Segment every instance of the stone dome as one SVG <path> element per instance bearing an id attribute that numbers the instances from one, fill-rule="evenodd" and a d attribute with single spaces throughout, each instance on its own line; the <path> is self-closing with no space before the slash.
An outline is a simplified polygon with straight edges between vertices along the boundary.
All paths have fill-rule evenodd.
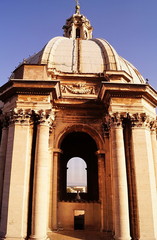
<path id="1" fill-rule="evenodd" d="M 117 80 L 121 82 L 140 83 L 145 83 L 145 80 L 135 67 L 123 58 L 119 56 L 115 50 L 106 40 L 102 39 L 93 39 L 92 36 L 93 27 L 91 25 L 89 20 L 85 16 L 80 13 L 80 7 L 77 1 L 76 9 L 75 13 L 71 17 L 66 20 L 66 23 L 63 27 L 64 33 L 64 37 L 58 37 L 52 38 L 40 52 L 32 56 L 25 60 L 25 64 L 29 64 L 46 65 L 48 73 L 53 75 L 57 74 L 58 75 L 72 75 L 91 76 L 91 77 L 98 76 L 105 77 L 109 81 L 113 81 Z"/>
<path id="2" fill-rule="evenodd" d="M 125 75 L 129 82 L 136 83 L 146 83 L 143 77 L 133 65 L 123 58 L 119 56 L 115 50 L 106 40 L 102 39 L 90 39 L 86 40 L 80 39 L 73 39 L 65 37 L 56 37 L 51 39 L 41 51 L 25 60 L 25 64 L 43 64 L 47 65 L 48 72 L 55 69 L 58 73 L 81 74 L 98 74 L 102 75 L 102 74 L 106 75 L 109 73 L 113 75 L 115 74 L 119 74 Z"/>

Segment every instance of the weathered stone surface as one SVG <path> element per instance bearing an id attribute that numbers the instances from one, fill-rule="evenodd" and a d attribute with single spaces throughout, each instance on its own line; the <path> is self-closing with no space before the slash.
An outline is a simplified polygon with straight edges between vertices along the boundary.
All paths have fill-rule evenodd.
<path id="1" fill-rule="evenodd" d="M 64 29 L 66 37 L 58 37 L 51 39 L 41 51 L 23 62 L 13 73 L 10 80 L 0 88 L 0 239 L 13 240 L 31 239 L 44 240 L 48 236 L 53 239 L 75 239 L 76 232 L 73 232 L 80 219 L 84 230 L 82 234 L 78 234 L 77 239 L 108 239 L 127 240 L 131 239 L 153 240 L 157 239 L 157 127 L 156 120 L 157 92 L 149 85 L 145 81 L 139 72 L 129 63 L 118 55 L 111 45 L 107 41 L 100 39 L 91 39 L 92 28 L 87 18 L 80 14 L 80 9 L 77 4 L 75 14 L 68 20 Z M 76 194 L 66 192 L 67 182 L 67 164 L 70 158 L 81 157 L 86 162 L 87 170 L 87 193 L 79 193 L 80 198 L 76 198 Z M 75 211 L 85 214 L 76 220 Z M 64 231 L 63 237 L 53 231 Z"/>

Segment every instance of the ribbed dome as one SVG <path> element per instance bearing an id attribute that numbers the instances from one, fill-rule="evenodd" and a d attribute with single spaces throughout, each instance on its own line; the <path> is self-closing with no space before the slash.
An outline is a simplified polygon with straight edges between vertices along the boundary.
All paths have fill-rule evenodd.
<path id="1" fill-rule="evenodd" d="M 123 58 L 119 56 L 115 50 L 106 40 L 102 39 L 90 39 L 86 40 L 78 39 L 72 39 L 64 37 L 56 37 L 52 38 L 40 52 L 25 60 L 25 63 L 30 64 L 46 64 L 49 71 L 53 69 L 61 73 L 90 74 L 104 74 L 109 71 L 113 71 L 116 75 L 119 72 L 124 72 L 129 78 L 131 83 L 145 83 L 145 80 L 135 67 Z"/>

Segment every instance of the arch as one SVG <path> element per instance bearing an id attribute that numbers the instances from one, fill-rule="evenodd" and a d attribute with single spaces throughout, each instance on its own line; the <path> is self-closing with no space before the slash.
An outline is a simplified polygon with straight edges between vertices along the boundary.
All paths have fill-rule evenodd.
<path id="1" fill-rule="evenodd" d="M 76 157 L 76 156 L 83 159 L 87 165 L 87 188 L 88 190 L 86 194 L 85 193 L 81 193 L 81 198 L 84 200 L 96 201 L 99 199 L 98 182 L 98 161 L 97 157 L 95 153 L 98 151 L 97 146 L 93 138 L 88 134 L 84 132 L 76 131 L 71 132 L 66 135 L 62 140 L 60 147 L 62 151 L 62 153 L 59 160 L 59 193 L 60 197 L 59 198 L 62 202 L 62 200 L 66 201 L 75 199 L 75 198 L 74 194 L 67 193 L 67 188 L 66 190 L 67 182 L 66 184 L 67 176 L 67 164 L 69 160 L 70 159 Z"/>
<path id="2" fill-rule="evenodd" d="M 101 135 L 94 129 L 92 127 L 85 125 L 81 125 L 81 124 L 79 125 L 74 125 L 68 126 L 68 127 L 63 129 L 63 131 L 60 131 L 59 135 L 56 138 L 55 144 L 54 148 L 59 149 L 61 148 L 61 144 L 63 140 L 69 133 L 74 132 L 83 132 L 88 134 L 95 142 L 97 146 L 98 151 L 99 150 L 101 150 L 105 149 L 105 144 L 104 140 L 103 140 Z"/>

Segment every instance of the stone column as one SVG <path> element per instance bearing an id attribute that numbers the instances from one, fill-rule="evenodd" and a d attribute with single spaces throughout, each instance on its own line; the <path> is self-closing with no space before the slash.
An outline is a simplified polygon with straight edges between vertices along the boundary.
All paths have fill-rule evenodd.
<path id="1" fill-rule="evenodd" d="M 5 121 L 4 124 L 2 131 L 2 136 L 0 148 L 0 213 L 1 213 L 2 196 L 3 190 L 4 173 L 5 169 L 6 153 L 7 149 L 8 133 L 8 126 L 7 128 Z M 1 219 L 1 215 L 0 214 L 0 219 Z"/>
<path id="2" fill-rule="evenodd" d="M 53 149 L 54 148 L 50 147 L 49 150 L 50 163 L 49 172 L 49 192 L 48 207 L 48 231 L 51 232 L 52 230 L 52 193 L 53 189 L 52 185 L 54 184 L 52 184 L 53 180 L 52 181 L 53 175 Z M 51 146 L 51 144 L 49 145 Z"/>
<path id="3" fill-rule="evenodd" d="M 155 170 L 156 186 L 156 190 L 157 188 L 157 121 L 152 121 L 151 124 L 151 136 L 152 146 L 153 154 L 154 166 Z"/>
<path id="4" fill-rule="evenodd" d="M 7 146 L 5 162 L 4 178 L 2 204 L 1 216 L 0 229 L 0 239 L 4 239 L 4 238 L 9 240 L 14 239 L 25 239 L 27 235 L 27 228 L 28 206 L 29 182 L 31 151 L 32 136 L 31 117 L 30 112 L 19 109 L 15 109 L 8 113 L 9 124 L 8 131 Z"/>
<path id="5" fill-rule="evenodd" d="M 128 202 L 128 194 L 127 177 L 126 164 L 125 153 L 124 144 L 123 133 L 122 122 L 120 116 L 117 114 L 113 114 L 110 118 L 110 123 L 111 145 L 111 157 L 113 172 L 113 191 L 114 197 L 114 216 L 115 232 L 115 236 L 114 238 L 118 240 L 126 240 L 130 239 L 129 211 Z"/>
<path id="6" fill-rule="evenodd" d="M 149 117 L 144 114 L 135 114 L 131 117 L 132 125 L 132 151 L 135 170 L 135 180 L 137 196 L 137 205 L 138 215 L 139 233 L 140 239 L 149 239 L 153 240 L 157 239 L 157 199 L 156 184 L 154 166 L 151 136 L 150 131 L 150 122 Z"/>
<path id="7" fill-rule="evenodd" d="M 99 230 L 104 231 L 104 223 L 105 219 L 103 218 L 105 218 L 104 213 L 105 209 L 104 211 L 105 199 L 105 155 L 104 151 L 99 150 L 98 152 L 97 150 L 98 162 L 98 174 L 99 190 L 99 197 L 101 204 L 101 229 Z"/>
<path id="8" fill-rule="evenodd" d="M 58 226 L 57 210 L 58 198 L 58 164 L 60 153 L 63 152 L 59 149 L 54 149 L 53 152 L 53 175 L 52 180 L 53 178 L 52 187 L 52 230 L 57 230 Z"/>
<path id="9" fill-rule="evenodd" d="M 40 112 L 37 116 L 38 120 L 37 133 L 36 143 L 35 162 L 34 173 L 33 192 L 33 196 L 32 217 L 32 221 L 31 234 L 30 239 L 36 239 L 40 240 L 48 238 L 47 237 L 47 231 L 48 225 L 47 227 L 48 219 L 48 194 L 49 178 L 48 180 L 49 172 L 49 125 L 51 121 L 49 114 L 48 114 L 44 112 Z"/>

